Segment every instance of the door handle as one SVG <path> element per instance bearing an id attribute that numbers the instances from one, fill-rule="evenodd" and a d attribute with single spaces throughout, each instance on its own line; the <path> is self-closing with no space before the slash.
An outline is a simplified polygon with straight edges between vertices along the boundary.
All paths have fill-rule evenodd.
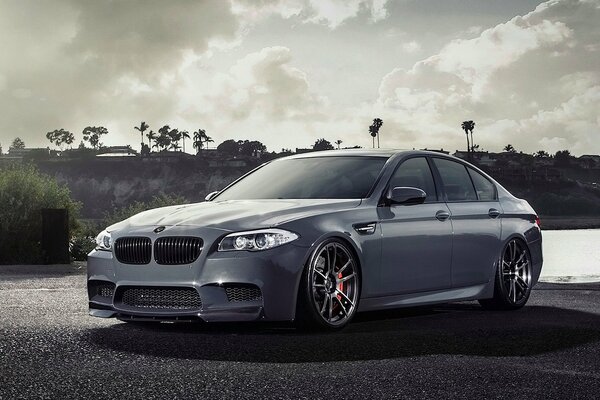
<path id="1" fill-rule="evenodd" d="M 443 210 L 439 210 L 435 215 L 435 216 L 439 221 L 443 221 L 447 220 L 450 216 L 450 212 L 449 214 L 448 212 Z"/>
<path id="2" fill-rule="evenodd" d="M 488 212 L 489 217 L 493 218 L 497 218 L 502 213 L 498 210 L 493 208 L 490 208 Z"/>

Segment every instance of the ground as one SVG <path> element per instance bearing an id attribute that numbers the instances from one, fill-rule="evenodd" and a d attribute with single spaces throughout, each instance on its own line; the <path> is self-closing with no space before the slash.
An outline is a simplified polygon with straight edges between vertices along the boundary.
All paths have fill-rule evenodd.
<path id="1" fill-rule="evenodd" d="M 331 334 L 299 332 L 286 325 L 132 325 L 113 320 L 96 319 L 88 316 L 83 270 L 39 267 L 23 268 L 0 267 L 0 399 L 26 398 L 237 398 L 459 398 L 597 398 L 600 391 L 600 284 L 541 284 L 536 287 L 527 306 L 517 312 L 485 312 L 474 301 L 432 308 L 362 314 L 345 330 Z"/>

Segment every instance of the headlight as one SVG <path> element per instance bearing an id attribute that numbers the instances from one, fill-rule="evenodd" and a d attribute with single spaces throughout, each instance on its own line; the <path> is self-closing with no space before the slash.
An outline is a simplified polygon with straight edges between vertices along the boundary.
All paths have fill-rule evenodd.
<path id="1" fill-rule="evenodd" d="M 227 235 L 219 244 L 218 251 L 238 251 L 242 250 L 251 251 L 257 251 L 269 249 L 291 242 L 299 238 L 299 236 L 295 233 L 280 229 L 263 229 L 265 230 L 260 230 L 244 232 L 239 232 Z"/>
<path id="2" fill-rule="evenodd" d="M 96 250 L 101 250 L 110 251 L 112 246 L 112 239 L 110 233 L 106 231 L 102 231 L 96 238 Z"/>

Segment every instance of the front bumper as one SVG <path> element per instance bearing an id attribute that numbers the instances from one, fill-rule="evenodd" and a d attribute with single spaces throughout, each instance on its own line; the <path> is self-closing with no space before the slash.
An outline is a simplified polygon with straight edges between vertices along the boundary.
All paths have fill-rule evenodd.
<path id="1" fill-rule="evenodd" d="M 290 321 L 294 319 L 299 282 L 309 249 L 291 243 L 274 249 L 258 252 L 217 252 L 214 246 L 205 246 L 199 258 L 190 265 L 158 265 L 154 260 L 144 265 L 121 264 L 110 251 L 93 251 L 88 256 L 88 277 L 89 315 L 106 318 L 115 317 L 126 319 L 134 318 L 144 320 L 175 320 L 200 319 L 207 322 L 246 321 Z M 201 298 L 201 305 L 194 309 L 175 309 L 168 307 L 157 308 L 132 306 L 123 301 L 123 293 L 130 288 L 178 289 L 195 289 Z M 260 289 L 260 298 L 255 296 L 251 299 L 233 298 L 227 288 L 233 287 L 251 287 Z M 207 232 L 196 233 L 202 236 L 206 244 L 217 243 L 223 232 Z M 97 287 L 103 283 L 113 289 L 100 296 Z M 153 239 L 150 229 L 143 233 Z"/>

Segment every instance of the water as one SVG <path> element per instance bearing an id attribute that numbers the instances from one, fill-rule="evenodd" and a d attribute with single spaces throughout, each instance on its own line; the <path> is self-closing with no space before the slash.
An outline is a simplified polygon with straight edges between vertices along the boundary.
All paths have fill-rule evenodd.
<path id="1" fill-rule="evenodd" d="M 585 282 L 600 281 L 600 229 L 586 229 L 580 230 L 543 231 L 543 245 L 544 263 L 541 274 L 540 280 L 547 282 Z"/>

